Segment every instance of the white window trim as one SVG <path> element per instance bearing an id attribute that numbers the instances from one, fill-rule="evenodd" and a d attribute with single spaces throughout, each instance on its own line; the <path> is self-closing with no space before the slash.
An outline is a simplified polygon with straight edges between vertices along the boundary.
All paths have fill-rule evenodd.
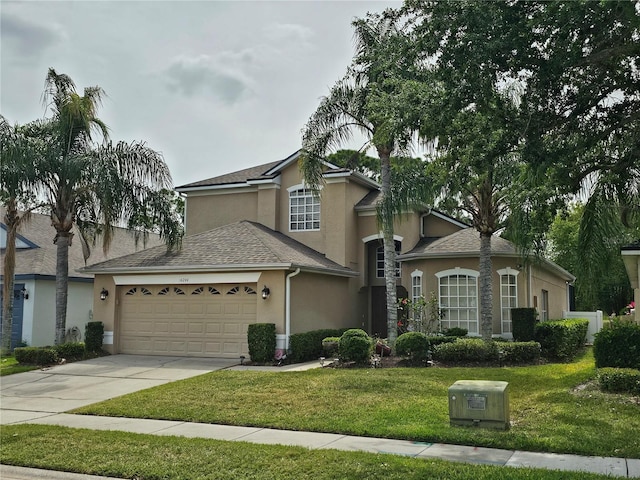
<path id="1" fill-rule="evenodd" d="M 504 277 L 510 275 L 515 276 L 515 286 L 516 290 L 515 301 L 515 307 L 509 307 L 512 308 L 518 308 L 518 274 L 521 273 L 517 270 L 508 267 L 503 269 L 496 270 L 500 277 L 500 281 L 499 285 L 500 291 L 500 301 L 501 333 L 508 335 L 512 335 L 513 330 L 512 319 L 510 318 L 505 320 L 503 313 L 505 309 L 504 302 L 504 297 L 502 291 L 503 284 L 502 282 Z M 511 332 L 504 332 L 505 329 L 504 326 L 505 323 L 511 323 Z"/>
<path id="2" fill-rule="evenodd" d="M 447 310 L 451 307 L 444 306 L 442 305 L 441 292 L 441 280 L 442 278 L 456 275 L 474 277 L 476 280 L 476 304 L 475 308 L 476 312 L 477 333 L 472 333 L 470 330 L 469 333 L 479 335 L 480 331 L 479 301 L 479 288 L 478 283 L 479 271 L 458 267 L 454 267 L 456 268 L 444 270 L 434 274 L 438 279 L 438 304 L 441 311 Z M 448 322 L 452 320 L 444 318 L 441 322 Z M 472 307 L 468 309 L 474 308 Z"/>
<path id="3" fill-rule="evenodd" d="M 423 291 L 423 272 L 416 269 L 411 274 L 411 301 L 416 302 L 419 298 L 424 297 Z M 414 280 L 418 280 L 419 285 L 420 289 L 420 294 L 415 296 L 414 287 L 419 286 L 414 284 Z"/>
<path id="4" fill-rule="evenodd" d="M 288 215 L 288 227 L 290 233 L 303 232 L 320 231 L 321 227 L 320 228 L 321 218 L 321 201 L 319 193 L 316 196 L 306 183 L 301 183 L 287 188 L 289 202 Z M 320 206 L 320 210 L 318 213 L 318 220 L 319 226 L 316 228 L 292 229 L 292 212 L 291 193 L 300 191 L 301 190 L 308 190 L 311 194 L 313 196 L 317 197 L 318 205 Z"/>
<path id="5" fill-rule="evenodd" d="M 376 278 L 385 278 L 384 271 L 384 247 L 385 246 L 381 245 L 376 248 Z M 401 278 L 402 274 L 402 264 L 396 259 L 396 274 L 395 278 Z M 378 254 L 382 251 L 383 262 L 382 275 L 379 275 L 378 260 Z M 394 245 L 397 243 L 400 249 L 400 250 L 396 250 L 396 256 L 400 254 L 401 249 L 402 245 L 400 241 L 394 240 Z"/>

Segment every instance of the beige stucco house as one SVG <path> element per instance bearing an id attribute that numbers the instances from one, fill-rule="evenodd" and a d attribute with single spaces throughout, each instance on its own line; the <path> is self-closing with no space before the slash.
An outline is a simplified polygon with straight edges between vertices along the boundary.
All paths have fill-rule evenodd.
<path id="1" fill-rule="evenodd" d="M 108 347 L 112 352 L 234 357 L 248 354 L 246 334 L 248 324 L 259 322 L 276 323 L 279 349 L 286 350 L 290 334 L 322 328 L 357 327 L 386 337 L 383 253 L 375 209 L 380 185 L 359 173 L 327 164 L 320 196 L 305 187 L 298 165 L 299 152 L 281 160 L 176 188 L 186 197 L 186 235 L 180 252 L 167 253 L 163 246 L 94 265 L 83 271 L 95 274 L 94 318 L 104 322 Z M 426 209 L 401 215 L 394 226 L 398 253 L 398 291 L 411 299 L 436 293 L 444 313 L 443 328 L 459 326 L 478 336 L 478 258 L 480 242 L 477 233 L 467 225 L 436 211 Z M 542 318 L 559 318 L 568 307 L 569 285 L 575 277 L 547 260 L 526 268 L 511 243 L 498 237 L 493 240 L 494 335 L 511 336 L 510 307 L 536 306 Z M 110 293 L 105 300 L 99 300 L 102 289 Z"/>
<path id="2" fill-rule="evenodd" d="M 633 312 L 634 316 L 634 320 L 638 323 L 640 323 L 640 310 L 637 306 L 637 304 L 640 299 L 640 239 L 638 241 L 622 248 L 621 250 L 622 258 L 630 280 L 631 286 L 634 290 L 634 298 L 636 305 L 635 311 Z"/>

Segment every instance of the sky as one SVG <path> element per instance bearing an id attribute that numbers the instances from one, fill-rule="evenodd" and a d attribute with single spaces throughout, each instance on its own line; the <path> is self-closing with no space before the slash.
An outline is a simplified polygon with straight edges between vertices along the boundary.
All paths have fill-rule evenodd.
<path id="1" fill-rule="evenodd" d="M 344 75 L 354 53 L 352 20 L 389 7 L 400 7 L 400 1 L 265 1 L 148 1 L 0 1 L 0 113 L 11 123 L 23 124 L 49 115 L 41 100 L 48 68 L 71 76 L 80 94 L 88 86 L 100 86 L 107 94 L 97 116 L 109 126 L 112 141 L 144 141 L 151 148 L 162 153 L 177 186 L 285 158 L 300 148 L 302 128 L 334 83 Z M 354 142 L 346 147 L 361 148 L 362 141 Z"/>

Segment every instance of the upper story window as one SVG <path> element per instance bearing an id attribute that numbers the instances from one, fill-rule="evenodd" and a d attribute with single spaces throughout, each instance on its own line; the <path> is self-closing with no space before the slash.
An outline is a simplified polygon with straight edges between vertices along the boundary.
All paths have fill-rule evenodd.
<path id="1" fill-rule="evenodd" d="M 312 191 L 302 186 L 299 186 L 289 191 L 289 225 L 290 231 L 312 231 L 320 229 L 320 197 Z"/>
<path id="2" fill-rule="evenodd" d="M 385 278 L 384 267 L 384 245 L 379 245 L 376 250 L 376 278 Z M 399 278 L 401 275 L 401 269 L 400 262 L 396 261 L 395 276 Z M 401 242 L 395 240 L 395 251 L 396 255 L 400 255 L 401 246 Z"/>

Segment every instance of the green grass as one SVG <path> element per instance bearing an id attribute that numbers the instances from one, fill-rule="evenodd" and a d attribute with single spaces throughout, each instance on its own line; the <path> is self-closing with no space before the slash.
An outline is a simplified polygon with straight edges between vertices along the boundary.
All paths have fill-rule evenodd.
<path id="1" fill-rule="evenodd" d="M 20 373 L 40 368 L 41 367 L 29 365 L 20 365 L 17 361 L 13 356 L 4 356 L 0 358 L 0 376 L 11 375 L 11 374 Z"/>
<path id="2" fill-rule="evenodd" d="M 198 479 L 299 480 L 370 479 L 401 480 L 423 479 L 474 480 L 562 480 L 591 480 L 612 478 L 607 476 L 574 472 L 561 472 L 536 469 L 462 464 L 433 459 L 419 459 L 393 455 L 327 450 L 309 450 L 305 448 L 159 436 L 36 425 L 12 425 L 3 427 L 0 433 L 0 462 L 5 464 L 143 480 L 168 479 L 194 480 Z"/>
<path id="3" fill-rule="evenodd" d="M 602 394 L 594 386 L 575 394 L 572 390 L 594 378 L 595 372 L 593 357 L 589 350 L 573 363 L 510 368 L 316 369 L 303 372 L 270 373 L 243 371 L 220 371 L 142 391 L 79 409 L 73 413 L 176 420 L 346 434 L 537 451 L 635 458 L 640 458 L 640 406 L 628 397 Z M 507 432 L 475 428 L 453 427 L 449 425 L 447 388 L 460 378 L 509 381 L 512 428 Z"/>

